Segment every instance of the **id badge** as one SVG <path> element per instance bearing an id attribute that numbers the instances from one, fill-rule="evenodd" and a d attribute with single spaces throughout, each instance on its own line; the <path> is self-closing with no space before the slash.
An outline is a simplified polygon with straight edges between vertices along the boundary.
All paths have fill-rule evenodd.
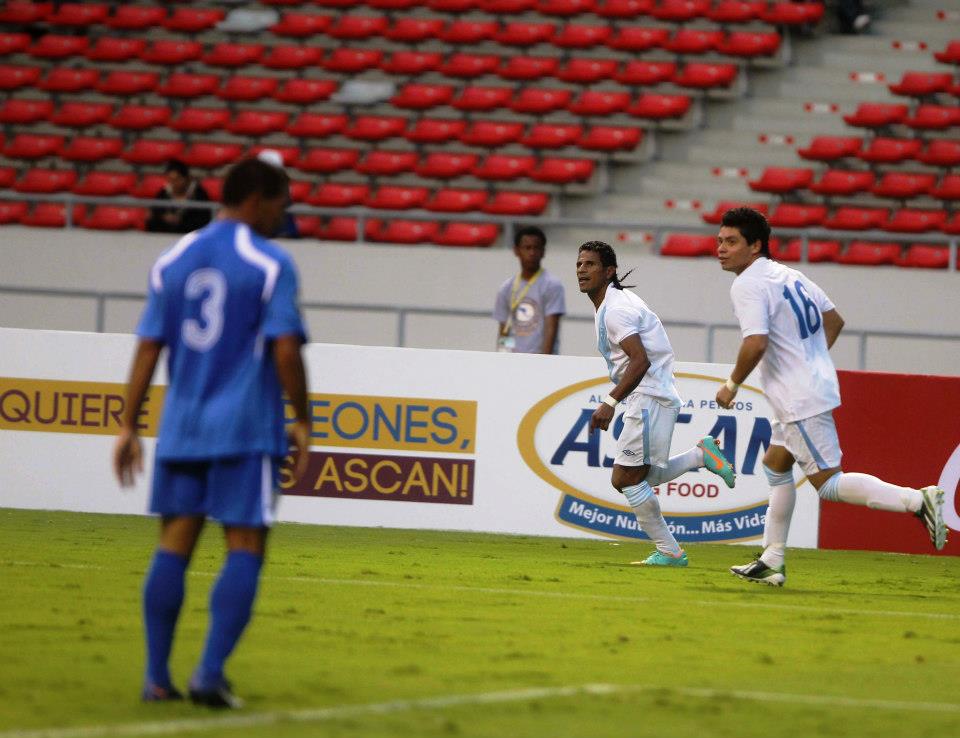
<path id="1" fill-rule="evenodd" d="M 515 336 L 511 335 L 501 336 L 498 339 L 498 352 L 514 352 L 516 344 Z"/>

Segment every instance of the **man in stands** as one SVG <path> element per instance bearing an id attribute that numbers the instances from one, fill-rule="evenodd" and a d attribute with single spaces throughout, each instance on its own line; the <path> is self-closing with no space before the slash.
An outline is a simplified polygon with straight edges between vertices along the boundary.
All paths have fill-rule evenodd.
<path id="1" fill-rule="evenodd" d="M 211 210 L 206 208 L 196 208 L 156 206 L 152 208 L 146 224 L 146 230 L 154 232 L 177 233 L 187 233 L 201 228 L 211 221 Z M 208 202 L 210 197 L 201 184 L 191 177 L 187 165 L 179 160 L 171 160 L 165 168 L 166 183 L 156 195 L 154 199 L 176 201 L 191 201 Z"/>

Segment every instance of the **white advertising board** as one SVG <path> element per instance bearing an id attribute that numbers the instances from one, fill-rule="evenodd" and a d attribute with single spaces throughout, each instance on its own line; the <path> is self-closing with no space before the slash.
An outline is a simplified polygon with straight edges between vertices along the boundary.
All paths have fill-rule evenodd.
<path id="1" fill-rule="evenodd" d="M 285 475 L 279 519 L 306 523 L 628 539 L 644 538 L 622 496 L 608 484 L 618 418 L 607 433 L 588 433 L 589 416 L 610 387 L 602 359 L 312 344 L 305 349 L 310 384 L 313 437 L 309 473 L 294 486 Z M 110 454 L 123 400 L 123 384 L 136 340 L 131 336 L 0 329 L 0 506 L 112 513 L 144 512 L 152 465 L 132 492 L 121 492 L 110 470 Z M 676 377 L 685 404 L 674 433 L 674 453 L 692 447 L 703 435 L 714 434 L 739 471 L 735 490 L 703 469 L 657 487 L 663 512 L 680 541 L 757 542 L 762 533 L 768 487 L 759 464 L 770 435 L 769 409 L 761 391 L 744 386 L 735 410 L 720 410 L 712 401 L 719 383 L 730 373 L 728 366 L 678 363 Z M 819 498 L 807 484 L 801 486 L 789 546 L 816 547 Z M 151 452 L 165 379 L 159 374 L 143 417 L 147 451 Z"/>

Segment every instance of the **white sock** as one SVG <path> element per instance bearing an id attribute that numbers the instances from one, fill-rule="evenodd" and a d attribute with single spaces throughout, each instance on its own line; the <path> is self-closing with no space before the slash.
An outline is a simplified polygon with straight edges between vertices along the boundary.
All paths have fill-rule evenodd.
<path id="1" fill-rule="evenodd" d="M 870 475 L 859 473 L 841 473 L 836 476 L 836 496 L 839 501 L 860 505 L 875 509 L 897 512 L 916 512 L 921 509 L 923 498 L 918 490 L 894 485 Z"/>
<path id="2" fill-rule="evenodd" d="M 637 485 L 626 487 L 621 490 L 630 504 L 641 528 L 654 543 L 660 552 L 675 557 L 682 553 L 682 549 L 670 531 L 664 519 L 656 496 L 653 492 L 648 482 L 644 480 Z"/>
<path id="3" fill-rule="evenodd" d="M 787 538 L 796 499 L 796 489 L 792 472 L 776 473 L 764 466 L 764 470 L 771 486 L 768 507 L 766 515 L 763 540 L 764 550 L 760 558 L 768 567 L 777 568 L 783 565 Z"/>
<path id="4" fill-rule="evenodd" d="M 649 470 L 645 481 L 652 486 L 656 486 L 674 479 L 689 471 L 694 471 L 703 466 L 703 450 L 696 446 L 669 459 L 666 467 L 661 468 L 651 466 Z"/>

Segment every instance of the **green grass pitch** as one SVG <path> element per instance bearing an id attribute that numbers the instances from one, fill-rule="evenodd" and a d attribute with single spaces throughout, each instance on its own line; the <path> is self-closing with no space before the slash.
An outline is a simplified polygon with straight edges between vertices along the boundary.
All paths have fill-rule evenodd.
<path id="1" fill-rule="evenodd" d="M 691 544 L 689 569 L 648 570 L 628 565 L 648 553 L 650 545 L 461 533 L 281 525 L 274 530 L 253 622 L 228 665 L 237 692 L 248 704 L 228 715 L 185 705 L 142 705 L 138 700 L 143 663 L 139 602 L 142 578 L 156 539 L 156 521 L 138 517 L 0 510 L 0 738 L 62 738 L 131 735 L 414 737 L 731 736 L 900 736 L 942 738 L 960 735 L 960 559 L 868 553 L 793 550 L 789 553 L 787 586 L 781 590 L 740 582 L 726 568 L 749 559 L 751 548 Z M 193 561 L 172 667 L 181 687 L 197 659 L 206 623 L 206 599 L 223 554 L 220 532 L 210 526 Z"/>

